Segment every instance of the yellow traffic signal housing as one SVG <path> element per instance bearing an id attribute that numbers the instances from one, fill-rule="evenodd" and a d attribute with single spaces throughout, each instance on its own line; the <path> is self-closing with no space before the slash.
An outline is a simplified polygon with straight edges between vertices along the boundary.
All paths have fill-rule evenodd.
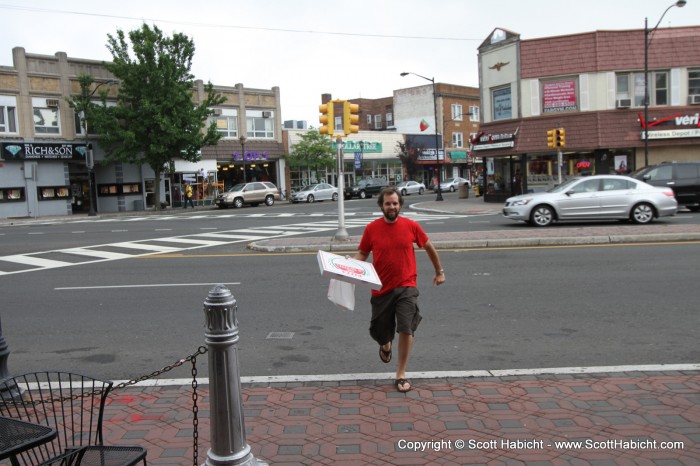
<path id="1" fill-rule="evenodd" d="M 557 128 L 555 131 L 555 144 L 557 148 L 565 147 L 566 143 L 565 142 L 565 129 L 563 128 Z"/>
<path id="2" fill-rule="evenodd" d="M 550 148 L 554 148 L 556 147 L 556 143 L 555 130 L 548 130 L 547 133 L 547 146 Z"/>
<path id="3" fill-rule="evenodd" d="M 333 101 L 329 101 L 328 103 L 320 105 L 319 108 L 320 113 L 319 120 L 322 125 L 319 129 L 319 133 L 323 134 L 327 134 L 332 137 L 334 133 L 334 106 Z"/>
<path id="4" fill-rule="evenodd" d="M 343 104 L 343 131 L 346 136 L 352 133 L 359 133 L 359 105 L 351 103 L 348 101 L 344 101 Z"/>

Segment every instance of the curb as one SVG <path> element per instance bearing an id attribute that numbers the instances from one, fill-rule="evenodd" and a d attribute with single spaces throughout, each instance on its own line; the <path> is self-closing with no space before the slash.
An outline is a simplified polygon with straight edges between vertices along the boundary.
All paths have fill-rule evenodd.
<path id="1" fill-rule="evenodd" d="M 439 250 L 454 249 L 502 248 L 525 247 L 570 246 L 613 244 L 655 243 L 700 241 L 700 232 L 685 232 L 683 233 L 659 233 L 624 235 L 616 235 L 551 237 L 535 238 L 509 238 L 466 240 L 432 240 L 433 245 Z M 320 250 L 335 252 L 356 251 L 359 246 L 359 237 L 353 237 L 348 241 L 340 242 L 330 238 L 308 238 L 302 243 L 290 244 L 288 239 L 276 240 L 275 239 L 249 243 L 247 249 L 260 252 L 275 253 L 289 253 L 312 252 Z"/>

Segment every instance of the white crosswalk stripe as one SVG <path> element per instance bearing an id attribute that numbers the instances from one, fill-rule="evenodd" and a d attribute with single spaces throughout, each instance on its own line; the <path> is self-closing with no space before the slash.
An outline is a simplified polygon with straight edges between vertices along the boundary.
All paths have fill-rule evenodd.
<path id="1" fill-rule="evenodd" d="M 92 246 L 75 247 L 57 250 L 0 256 L 0 276 L 70 266 L 130 258 L 158 254 L 175 253 L 181 251 L 245 242 L 257 241 L 288 236 L 332 231 L 338 228 L 337 216 L 319 214 L 330 219 L 311 222 L 303 222 L 286 225 L 264 226 L 256 228 L 245 228 L 219 231 L 135 241 L 118 242 Z M 346 228 L 361 228 L 379 216 L 351 216 L 345 219 L 344 224 Z M 447 214 L 443 215 L 415 213 L 409 213 L 405 215 L 417 221 L 456 218 L 463 218 L 463 216 Z M 204 215 L 193 217 L 154 217 L 148 216 L 121 220 L 130 221 L 193 218 L 201 219 L 209 216 Z M 69 255 L 73 262 L 62 261 L 54 259 L 63 255 Z M 222 215 L 211 215 L 212 218 L 222 219 Z"/>

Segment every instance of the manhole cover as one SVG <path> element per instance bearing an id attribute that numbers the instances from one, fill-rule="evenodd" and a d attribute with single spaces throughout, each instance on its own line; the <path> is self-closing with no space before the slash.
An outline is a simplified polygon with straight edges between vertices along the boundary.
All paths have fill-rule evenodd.
<path id="1" fill-rule="evenodd" d="M 294 332 L 271 332 L 267 335 L 266 339 L 291 339 L 293 338 Z"/>

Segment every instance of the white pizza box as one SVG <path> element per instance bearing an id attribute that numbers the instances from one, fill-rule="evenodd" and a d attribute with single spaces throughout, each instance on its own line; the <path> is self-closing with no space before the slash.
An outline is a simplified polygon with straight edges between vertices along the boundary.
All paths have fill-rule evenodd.
<path id="1" fill-rule="evenodd" d="M 368 262 L 356 260 L 339 255 L 319 250 L 317 256 L 321 275 L 360 285 L 368 286 L 372 289 L 381 289 L 382 284 L 372 264 Z"/>

